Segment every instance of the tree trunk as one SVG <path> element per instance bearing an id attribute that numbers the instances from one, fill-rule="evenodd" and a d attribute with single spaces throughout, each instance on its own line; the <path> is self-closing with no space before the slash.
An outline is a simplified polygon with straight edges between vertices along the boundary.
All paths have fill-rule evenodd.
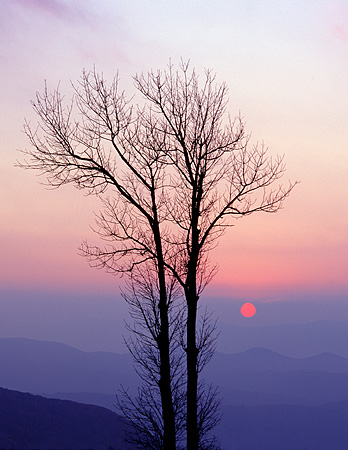
<path id="1" fill-rule="evenodd" d="M 189 289 L 187 299 L 188 314 L 187 321 L 187 450 L 198 450 L 199 441 L 197 421 L 197 387 L 198 383 L 197 364 L 196 332 L 197 301 L 196 292 L 194 291 L 191 293 Z"/>
<path id="2" fill-rule="evenodd" d="M 197 361 L 198 353 L 196 345 L 196 336 L 197 304 L 199 298 L 197 294 L 197 271 L 199 252 L 199 232 L 198 228 L 199 208 L 201 197 L 201 183 L 198 188 L 193 190 L 192 203 L 192 213 L 191 230 L 192 234 L 191 249 L 188 265 L 188 271 L 186 281 L 186 286 L 185 293 L 187 305 L 187 450 L 198 450 L 199 446 L 199 433 L 197 420 L 198 412 L 198 380 Z"/>
<path id="3" fill-rule="evenodd" d="M 160 334 L 158 340 L 158 346 L 160 354 L 160 377 L 159 386 L 161 398 L 163 421 L 164 430 L 163 443 L 163 450 L 176 450 L 176 441 L 175 418 L 172 395 L 171 377 L 170 356 L 169 327 L 167 296 L 165 278 L 164 264 L 162 250 L 160 233 L 157 220 L 153 228 L 158 260 L 158 275 L 160 291 L 160 298 L 159 305 L 161 326 Z"/>
<path id="4" fill-rule="evenodd" d="M 161 332 L 158 342 L 158 345 L 160 353 L 160 385 L 159 385 L 161 397 L 163 419 L 164 427 L 163 450 L 176 450 L 175 416 L 173 407 L 171 383 L 169 349 L 169 332 L 168 317 L 166 312 L 167 306 L 162 304 L 162 300 L 160 300 Z"/>

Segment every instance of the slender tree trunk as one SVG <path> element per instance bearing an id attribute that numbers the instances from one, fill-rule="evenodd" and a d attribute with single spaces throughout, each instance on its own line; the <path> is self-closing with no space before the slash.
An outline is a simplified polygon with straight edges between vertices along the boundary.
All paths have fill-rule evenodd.
<path id="1" fill-rule="evenodd" d="M 187 450 L 198 450 L 199 446 L 199 435 L 197 419 L 197 400 L 198 380 L 197 361 L 198 353 L 196 343 L 196 331 L 197 309 L 198 298 L 197 291 L 197 275 L 198 253 L 199 255 L 198 244 L 199 233 L 198 228 L 198 211 L 195 194 L 194 197 L 192 219 L 192 243 L 186 283 L 187 321 Z"/>
<path id="2" fill-rule="evenodd" d="M 158 346 L 160 354 L 160 377 L 159 386 L 161 398 L 164 429 L 163 444 L 163 450 L 176 450 L 176 441 L 175 418 L 172 395 L 171 377 L 170 356 L 169 327 L 167 296 L 165 278 L 164 264 L 159 227 L 156 220 L 154 227 L 154 235 L 158 258 L 158 275 L 160 291 L 160 298 L 159 305 L 161 325 L 160 334 L 158 340 Z"/>
<path id="3" fill-rule="evenodd" d="M 187 299 L 187 309 L 188 313 L 187 320 L 187 450 L 198 450 L 199 440 L 197 422 L 197 388 L 198 384 L 197 363 L 196 332 L 197 300 L 196 291 L 189 289 Z M 196 284 L 194 279 L 194 282 L 189 284 Z"/>
<path id="4" fill-rule="evenodd" d="M 169 352 L 168 323 L 168 317 L 165 311 L 166 306 L 161 305 L 162 301 L 161 299 L 160 304 L 161 328 L 161 333 L 158 341 L 158 345 L 160 353 L 160 383 L 159 385 L 161 397 L 164 427 L 163 450 L 176 450 L 175 416 L 173 406 L 171 385 Z"/>

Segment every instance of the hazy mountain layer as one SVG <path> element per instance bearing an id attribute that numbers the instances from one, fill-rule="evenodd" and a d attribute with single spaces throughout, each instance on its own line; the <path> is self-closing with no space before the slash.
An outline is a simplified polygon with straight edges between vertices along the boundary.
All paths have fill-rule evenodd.
<path id="1" fill-rule="evenodd" d="M 309 323 L 297 324 L 284 324 L 276 325 L 251 327 L 226 324 L 222 318 L 217 325 L 221 333 L 218 342 L 217 347 L 219 351 L 227 353 L 233 353 L 242 352 L 251 348 L 258 347 L 264 347 L 287 356 L 294 357 L 309 357 L 324 352 L 330 352 L 344 357 L 348 357 L 348 322 L 330 321 L 317 321 Z"/>
<path id="2" fill-rule="evenodd" d="M 346 450 L 348 439 L 348 359 L 329 353 L 324 353 L 307 358 L 290 358 L 263 348 L 255 348 L 241 353 L 231 354 L 216 353 L 203 374 L 206 379 L 218 385 L 223 399 L 223 418 L 217 432 L 222 441 L 224 449 L 275 450 L 283 449 L 300 450 Z M 13 339 L 0 339 L 0 385 L 7 388 L 35 393 L 40 392 L 48 396 L 104 406 L 114 411 L 115 395 L 120 384 L 136 389 L 138 381 L 133 369 L 130 356 L 102 352 L 86 353 L 62 344 L 17 338 Z M 84 405 L 74 406 L 73 402 L 53 401 L 27 395 L 1 390 L 0 403 L 0 421 L 5 429 L 0 427 L 0 448 L 48 448 L 52 433 L 59 433 L 50 425 L 56 423 L 65 430 L 54 448 L 81 448 L 84 430 L 89 440 L 86 448 L 98 448 L 98 442 L 93 440 L 94 428 L 89 426 L 90 415 L 94 417 L 102 436 L 111 437 L 109 425 L 115 424 L 116 415 L 102 408 L 92 409 Z M 40 432 L 41 427 L 47 428 L 48 437 Z M 73 428 L 65 428 L 68 417 Z M 76 442 L 76 447 L 64 440 L 66 438 Z M 76 409 L 63 412 L 64 407 Z M 119 438 L 119 429 L 116 425 L 115 432 Z M 81 415 L 81 420 L 75 417 Z"/>
<path id="3" fill-rule="evenodd" d="M 238 354 L 228 354 L 216 353 L 203 374 L 206 379 L 219 386 L 225 405 L 297 404 L 312 405 L 342 400 L 348 398 L 348 359 L 326 353 L 308 358 L 289 358 L 265 349 L 254 349 Z M 65 345 L 49 342 L 19 339 L 0 339 L 0 386 L 16 390 L 48 395 L 69 393 L 106 394 L 114 397 L 121 384 L 135 391 L 139 381 L 134 371 L 130 356 L 102 352 L 86 353 Z M 106 405 L 105 400 L 101 403 L 98 399 L 95 403 Z M 114 401 L 107 400 L 107 405 Z"/>
<path id="4" fill-rule="evenodd" d="M 329 405 L 321 406 L 277 405 L 249 406 L 229 406 L 222 409 L 223 414 L 222 421 L 215 432 L 219 436 L 223 449 L 230 450 L 339 450 L 347 450 L 348 436 L 348 402 L 343 402 L 335 407 Z"/>
<path id="5" fill-rule="evenodd" d="M 130 356 L 104 352 L 87 353 L 61 343 L 39 341 L 21 338 L 10 338 L 8 339 L 0 339 L 0 386 L 21 391 L 28 391 L 32 393 L 75 392 L 81 392 L 116 393 L 120 384 L 127 386 L 137 386 L 138 378 L 133 369 Z"/>

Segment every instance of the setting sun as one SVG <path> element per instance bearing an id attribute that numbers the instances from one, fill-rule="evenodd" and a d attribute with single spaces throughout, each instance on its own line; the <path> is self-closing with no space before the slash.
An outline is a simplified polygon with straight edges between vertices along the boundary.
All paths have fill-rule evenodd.
<path id="1" fill-rule="evenodd" d="M 255 307 L 252 303 L 248 302 L 244 304 L 243 304 L 241 308 L 241 314 L 245 317 L 249 318 L 253 316 L 256 312 L 256 308 Z"/>

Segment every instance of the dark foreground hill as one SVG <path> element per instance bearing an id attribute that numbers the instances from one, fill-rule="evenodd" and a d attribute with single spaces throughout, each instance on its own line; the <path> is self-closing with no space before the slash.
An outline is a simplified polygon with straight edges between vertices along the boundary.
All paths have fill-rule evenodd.
<path id="1" fill-rule="evenodd" d="M 29 450 L 33 449 L 44 450 L 52 449 L 61 450 L 69 449 L 74 450 L 92 449 L 99 450 L 126 450 L 122 438 L 123 426 L 116 414 L 106 409 L 89 405 L 82 405 L 74 402 L 50 399 L 0 388 L 0 448 L 8 450 L 13 449 Z M 280 405 L 244 406 L 224 406 L 222 421 L 216 431 L 224 450 L 333 450 L 347 450 L 348 434 L 348 400 L 319 406 Z"/>
<path id="2" fill-rule="evenodd" d="M 71 449 L 85 449 L 106 450 L 112 448 L 116 450 L 125 449 L 123 438 L 123 430 L 124 426 L 117 415 L 109 410 L 101 407 L 76 403 L 69 401 L 43 398 L 43 397 L 0 388 L 0 449 L 38 449 L 42 450 L 51 449 Z"/>

